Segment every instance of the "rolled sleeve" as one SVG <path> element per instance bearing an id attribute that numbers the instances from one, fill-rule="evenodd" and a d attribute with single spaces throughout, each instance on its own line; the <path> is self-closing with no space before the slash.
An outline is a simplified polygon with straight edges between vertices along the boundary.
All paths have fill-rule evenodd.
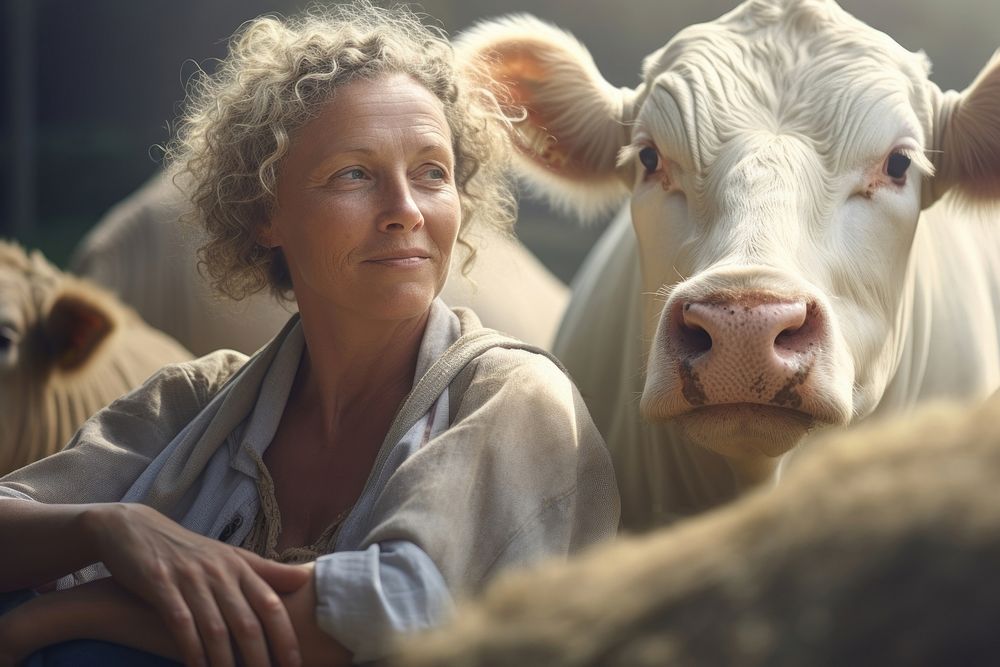
<path id="1" fill-rule="evenodd" d="M 336 552 L 319 557 L 315 565 L 317 600 L 317 623 L 321 628 L 353 653 L 355 662 L 365 662 L 387 657 L 397 636 L 436 627 L 452 615 L 453 602 L 444 579 L 430 557 L 412 542 L 397 540 L 373 544 L 363 550 Z"/>

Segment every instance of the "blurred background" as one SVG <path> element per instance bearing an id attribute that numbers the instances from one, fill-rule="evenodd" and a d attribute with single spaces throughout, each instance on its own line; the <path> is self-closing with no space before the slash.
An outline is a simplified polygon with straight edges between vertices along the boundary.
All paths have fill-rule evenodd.
<path id="1" fill-rule="evenodd" d="M 0 0 L 3 88 L 0 118 L 0 184 L 2 188 L 0 235 L 43 250 L 57 264 L 64 265 L 74 245 L 109 207 L 132 192 L 159 168 L 156 145 L 165 142 L 184 93 L 184 83 L 198 64 L 211 72 L 213 59 L 224 56 L 227 38 L 243 21 L 263 13 L 291 14 L 313 3 L 303 0 Z M 719 0 L 427 0 L 419 5 L 453 35 L 482 18 L 513 12 L 530 12 L 574 33 L 591 51 L 600 70 L 614 86 L 636 85 L 642 58 L 687 24 L 713 19 L 738 3 Z M 857 17 L 888 33 L 910 50 L 924 49 L 934 64 L 933 79 L 944 88 L 964 88 L 1000 45 L 1000 3 L 995 0 L 843 0 L 840 4 Z M 523 197 L 517 233 L 562 280 L 569 281 L 604 223 L 578 226 L 539 203 Z"/>

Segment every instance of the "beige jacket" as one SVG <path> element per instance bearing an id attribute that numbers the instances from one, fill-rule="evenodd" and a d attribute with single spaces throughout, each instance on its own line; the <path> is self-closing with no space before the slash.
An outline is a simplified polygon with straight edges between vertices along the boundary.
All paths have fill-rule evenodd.
<path id="1" fill-rule="evenodd" d="M 421 347 L 415 385 L 393 422 L 362 495 L 341 529 L 334 552 L 316 560 L 317 616 L 321 626 L 355 653 L 356 661 L 383 657 L 393 635 L 438 624 L 450 610 L 452 595 L 476 592 L 498 571 L 553 556 L 565 556 L 616 533 L 619 507 L 610 460 L 578 392 L 563 371 L 541 351 L 482 329 L 471 311 L 452 311 L 436 300 Z M 0 495 L 56 504 L 128 500 L 147 503 L 191 529 L 239 545 L 249 530 L 259 507 L 253 452 L 261 457 L 279 423 L 304 344 L 296 316 L 275 340 L 249 360 L 233 351 L 220 351 L 195 361 L 166 367 L 135 392 L 121 398 L 87 422 L 65 451 L 0 479 Z M 77 574 L 77 581 L 99 576 L 100 568 Z"/>

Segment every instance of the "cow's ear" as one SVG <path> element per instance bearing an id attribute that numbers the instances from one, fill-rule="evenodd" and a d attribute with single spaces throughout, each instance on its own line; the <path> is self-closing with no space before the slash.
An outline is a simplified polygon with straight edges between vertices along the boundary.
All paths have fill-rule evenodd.
<path id="1" fill-rule="evenodd" d="M 928 181 L 929 188 L 925 189 L 923 204 L 928 206 L 950 190 L 962 200 L 973 204 L 1000 201 L 1000 51 L 998 51 L 969 88 L 960 93 L 953 91 L 941 93 L 935 89 L 934 152 L 931 157 L 935 165 L 935 176 Z"/>
<path id="2" fill-rule="evenodd" d="M 586 48 L 568 33 L 528 15 L 515 15 L 478 24 L 455 40 L 459 61 L 485 78 L 512 121 L 517 166 L 537 189 L 555 204 L 585 217 L 593 216 L 619 203 L 629 188 L 616 165 L 619 150 L 629 142 L 632 101 L 637 93 L 629 89 L 616 89 L 603 78 Z"/>
<path id="3" fill-rule="evenodd" d="M 90 298 L 86 294 L 70 291 L 61 294 L 55 299 L 47 313 L 43 328 L 50 357 L 55 367 L 64 371 L 72 371 L 84 365 L 113 331 L 114 325 L 111 315 L 99 300 Z"/>

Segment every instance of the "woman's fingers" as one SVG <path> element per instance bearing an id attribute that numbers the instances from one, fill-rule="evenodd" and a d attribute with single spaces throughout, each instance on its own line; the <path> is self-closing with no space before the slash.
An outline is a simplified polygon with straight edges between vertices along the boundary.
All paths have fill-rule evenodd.
<path id="1" fill-rule="evenodd" d="M 246 550 L 238 549 L 237 553 L 243 558 L 255 573 L 259 576 L 276 592 L 280 594 L 289 593 L 296 591 L 308 582 L 311 575 L 310 570 L 297 565 L 284 564 L 268 560 Z"/>
<path id="2" fill-rule="evenodd" d="M 244 564 L 230 568 L 207 567 L 201 572 L 209 577 L 180 576 L 179 591 L 165 606 L 173 612 L 171 627 L 186 663 L 228 667 L 238 664 L 232 646 L 239 651 L 239 663 L 252 667 L 269 667 L 271 654 L 281 666 L 296 667 L 301 663 L 297 637 L 286 608 L 275 591 L 251 569 Z M 229 576 L 223 572 L 235 572 Z"/>
<path id="3" fill-rule="evenodd" d="M 207 667 L 209 663 L 206 657 L 192 611 L 188 603 L 175 586 L 159 586 L 161 593 L 153 598 L 152 603 L 174 638 L 183 658 L 185 665 L 203 667 Z"/>
<path id="4" fill-rule="evenodd" d="M 209 665 L 224 667 L 234 667 L 236 663 L 231 641 L 231 633 L 224 607 L 219 597 L 205 580 L 191 579 L 181 582 L 182 592 L 194 618 Z"/>
<path id="5" fill-rule="evenodd" d="M 272 655 L 280 667 L 300 667 L 301 657 L 297 636 L 287 609 L 281 599 L 271 587 L 252 571 L 242 579 L 242 593 L 253 609 L 256 616 L 261 622 Z"/>
<path id="6" fill-rule="evenodd" d="M 238 581 L 226 579 L 223 586 L 219 586 L 215 592 L 216 599 L 225 619 L 225 625 L 228 629 L 227 638 L 231 637 L 241 656 L 241 663 L 250 667 L 268 667 L 270 663 L 268 652 L 268 641 L 269 637 L 265 637 L 261 622 L 245 596 Z"/>
<path id="7" fill-rule="evenodd" d="M 228 667 L 238 663 L 253 667 L 270 667 L 272 654 L 281 667 L 299 667 L 301 660 L 297 637 L 287 610 L 276 592 L 243 558 L 233 560 L 231 549 L 218 552 L 216 562 L 202 561 L 200 568 L 189 561 L 177 570 L 178 587 L 157 586 L 162 592 L 158 597 L 167 600 L 164 604 L 173 621 L 170 625 L 186 663 Z M 308 579 L 308 574 L 297 572 L 285 573 L 285 582 Z M 295 570 L 295 566 L 278 566 Z M 234 655 L 234 645 L 239 653 Z"/>
<path id="8" fill-rule="evenodd" d="M 238 650 L 238 663 L 250 667 L 267 667 L 271 664 L 269 649 L 276 656 L 281 656 L 280 665 L 299 664 L 288 660 L 288 655 L 298 656 L 298 645 L 293 626 L 286 610 L 277 594 L 243 562 L 231 560 L 230 554 L 228 563 L 217 566 L 208 563 L 199 573 L 208 577 L 190 578 L 183 586 L 184 596 L 193 612 L 210 664 L 228 667 L 237 663 L 232 647 Z"/>
<path id="9" fill-rule="evenodd" d="M 287 594 L 298 590 L 310 583 L 312 568 L 303 566 L 283 564 L 264 559 L 254 553 L 243 550 L 236 550 L 249 566 L 251 572 L 243 581 L 244 593 L 264 625 L 272 655 L 282 667 L 296 667 L 301 664 L 301 654 L 297 636 L 287 608 L 278 594 Z"/>

